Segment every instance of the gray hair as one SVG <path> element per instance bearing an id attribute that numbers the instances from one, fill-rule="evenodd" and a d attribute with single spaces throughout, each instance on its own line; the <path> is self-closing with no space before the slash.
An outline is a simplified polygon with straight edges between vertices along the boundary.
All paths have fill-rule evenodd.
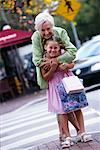
<path id="1" fill-rule="evenodd" d="M 36 16 L 35 21 L 35 28 L 36 30 L 40 30 L 42 26 L 43 23 L 46 22 L 50 22 L 53 27 L 54 25 L 54 19 L 49 13 L 45 12 L 41 13 L 40 13 Z"/>

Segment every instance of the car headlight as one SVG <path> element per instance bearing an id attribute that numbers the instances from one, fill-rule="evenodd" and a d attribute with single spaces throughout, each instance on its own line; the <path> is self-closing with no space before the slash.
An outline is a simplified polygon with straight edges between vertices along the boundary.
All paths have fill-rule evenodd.
<path id="1" fill-rule="evenodd" d="M 97 63 L 91 66 L 91 71 L 95 71 L 100 70 L 100 63 Z"/>
<path id="2" fill-rule="evenodd" d="M 77 76 L 78 75 L 81 73 L 81 69 L 77 69 L 75 72 Z"/>

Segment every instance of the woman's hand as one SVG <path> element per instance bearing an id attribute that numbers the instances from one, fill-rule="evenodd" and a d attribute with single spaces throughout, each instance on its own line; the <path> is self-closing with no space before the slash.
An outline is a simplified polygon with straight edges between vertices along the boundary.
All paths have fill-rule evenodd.
<path id="1" fill-rule="evenodd" d="M 64 63 L 59 65 L 59 69 L 66 72 L 70 70 L 68 69 L 72 69 L 73 68 L 75 64 L 73 63 Z"/>
<path id="2" fill-rule="evenodd" d="M 59 66 L 59 70 L 66 72 L 68 72 L 69 69 L 66 63 L 61 64 Z"/>

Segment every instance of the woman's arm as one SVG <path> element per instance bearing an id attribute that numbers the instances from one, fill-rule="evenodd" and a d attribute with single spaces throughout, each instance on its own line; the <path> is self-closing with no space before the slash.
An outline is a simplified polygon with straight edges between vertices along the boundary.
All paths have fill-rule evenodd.
<path id="1" fill-rule="evenodd" d="M 45 65 L 45 68 L 49 69 L 49 65 L 50 65 L 48 61 L 46 62 L 44 62 L 43 55 L 43 47 L 42 43 L 43 45 L 42 40 L 40 34 L 39 35 L 38 31 L 34 32 L 34 34 L 32 36 L 32 41 L 33 55 L 32 60 L 36 67 L 40 67 L 39 68 L 43 65 Z"/>
<path id="2" fill-rule="evenodd" d="M 31 38 L 32 40 L 32 45 L 33 55 L 32 60 L 35 65 L 35 66 L 39 66 L 40 65 L 42 61 L 42 57 L 43 49 L 41 38 L 37 30 L 36 32 L 34 32 Z"/>
<path id="3" fill-rule="evenodd" d="M 68 72 L 68 70 L 73 68 L 75 64 L 73 62 L 71 63 L 63 63 L 59 65 L 59 69 L 66 72 L 67 70 Z"/>
<path id="4" fill-rule="evenodd" d="M 75 64 L 72 62 L 73 63 L 69 63 L 65 64 L 68 69 L 72 69 L 73 68 Z"/>
<path id="5" fill-rule="evenodd" d="M 66 30 L 61 28 L 58 28 L 56 30 L 58 29 L 58 32 L 60 37 L 64 43 L 65 49 L 66 52 L 57 58 L 60 64 L 61 63 L 70 63 L 75 59 L 76 55 L 77 49 L 70 41 L 70 39 L 68 35 Z"/>

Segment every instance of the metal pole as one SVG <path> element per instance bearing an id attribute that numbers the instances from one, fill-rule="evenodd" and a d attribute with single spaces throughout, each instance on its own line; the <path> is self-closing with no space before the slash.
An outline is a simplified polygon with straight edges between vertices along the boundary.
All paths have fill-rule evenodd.
<path id="1" fill-rule="evenodd" d="M 3 19 L 5 22 L 5 23 L 9 24 L 8 20 L 5 14 L 5 12 L 3 6 L 1 8 L 1 15 Z"/>
<path id="2" fill-rule="evenodd" d="M 75 26 L 73 22 L 70 22 L 73 32 L 76 44 L 76 47 L 79 48 L 81 47 L 81 43 L 78 37 L 77 31 Z"/>

